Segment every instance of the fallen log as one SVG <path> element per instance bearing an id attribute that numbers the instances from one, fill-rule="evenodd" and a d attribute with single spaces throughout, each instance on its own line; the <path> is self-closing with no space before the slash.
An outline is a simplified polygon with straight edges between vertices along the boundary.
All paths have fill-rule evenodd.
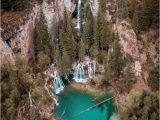
<path id="1" fill-rule="evenodd" d="M 103 101 L 92 106 L 84 110 L 73 116 L 74 117 L 75 117 L 85 112 L 90 110 L 91 109 L 95 107 L 108 101 L 114 98 L 115 97 L 110 97 L 112 98 L 109 98 L 105 100 L 103 100 Z"/>

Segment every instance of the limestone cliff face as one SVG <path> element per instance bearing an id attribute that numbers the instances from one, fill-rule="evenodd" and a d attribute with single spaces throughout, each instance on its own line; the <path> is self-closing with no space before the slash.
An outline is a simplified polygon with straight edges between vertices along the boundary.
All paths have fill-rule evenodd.
<path id="1" fill-rule="evenodd" d="M 43 2 L 42 7 L 43 12 L 46 18 L 47 23 L 49 32 L 51 35 L 53 39 L 55 36 L 56 31 L 58 26 L 59 21 L 63 19 L 63 15 L 64 5 L 63 0 L 56 0 L 53 2 L 47 3 L 49 2 L 45 1 Z"/>
<path id="2" fill-rule="evenodd" d="M 59 21 L 63 19 L 63 12 L 65 4 L 64 4 L 63 0 L 57 0 L 51 1 L 49 2 L 45 0 L 40 7 L 40 5 L 34 5 L 32 9 L 30 11 L 26 16 L 20 15 L 18 14 L 20 13 L 12 13 L 13 15 L 9 18 L 11 19 L 9 23 L 8 24 L 9 27 L 2 27 L 1 30 L 2 34 L 2 38 L 0 42 L 3 43 L 0 45 L 1 51 L 1 57 L 2 63 L 7 60 L 13 64 L 15 63 L 15 57 L 19 54 L 27 60 L 30 61 L 34 59 L 34 43 L 33 45 L 34 37 L 34 31 L 36 18 L 40 11 L 40 9 L 42 9 L 44 14 L 45 15 L 48 27 L 48 30 L 51 36 L 52 40 L 56 37 L 56 33 L 55 35 L 59 22 Z M 68 10 L 72 10 L 72 3 L 69 7 L 68 5 L 67 8 Z M 11 26 L 12 23 L 16 22 L 14 23 L 16 23 Z M 5 18 L 4 21 L 5 23 Z M 17 18 L 16 16 L 17 14 Z"/>
<path id="3" fill-rule="evenodd" d="M 90 7 L 93 14 L 95 17 L 97 15 L 99 4 L 98 0 L 89 0 Z"/>
<path id="4" fill-rule="evenodd" d="M 142 43 L 139 41 L 138 41 L 137 37 L 131 26 L 127 21 L 124 20 L 122 21 L 117 22 L 117 30 L 119 35 L 120 41 L 120 43 L 122 47 L 122 49 L 124 53 L 124 55 L 128 55 L 132 57 L 134 64 L 134 71 L 135 75 L 137 78 L 137 84 L 135 84 L 135 90 L 141 91 L 142 90 L 147 90 L 149 89 L 145 82 L 146 82 L 148 77 L 148 73 L 144 68 L 143 70 L 143 65 L 146 64 L 147 60 L 147 57 L 145 52 L 140 52 L 140 47 L 141 49 Z M 136 87 L 138 86 L 137 85 L 140 85 L 142 86 L 139 88 Z"/>
<path id="5" fill-rule="evenodd" d="M 34 54 L 33 37 L 33 32 L 35 25 L 35 20 L 40 8 L 40 7 L 35 5 L 28 15 L 26 16 L 16 17 L 21 19 L 16 21 L 16 18 L 13 18 L 16 16 L 11 16 L 11 23 L 7 23 L 10 24 L 12 24 L 12 22 L 23 22 L 20 24 L 13 24 L 13 26 L 10 26 L 10 29 L 6 27 L 7 28 L 4 28 L 2 32 L 2 36 L 1 43 L 4 43 L 0 46 L 3 51 L 1 51 L 2 63 L 6 59 L 10 62 L 14 64 L 16 62 L 14 61 L 17 54 L 20 53 L 20 55 L 28 59 L 34 58 Z"/>

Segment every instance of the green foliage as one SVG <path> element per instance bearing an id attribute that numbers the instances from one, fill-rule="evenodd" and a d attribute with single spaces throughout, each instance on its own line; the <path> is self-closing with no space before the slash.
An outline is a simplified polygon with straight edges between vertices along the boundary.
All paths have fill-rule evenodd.
<path id="1" fill-rule="evenodd" d="M 131 89 L 133 85 L 136 81 L 135 74 L 134 76 L 133 67 L 132 69 L 130 62 L 126 67 L 126 68 L 123 73 L 122 78 L 122 83 L 127 92 L 129 92 Z"/>
<path id="2" fill-rule="evenodd" d="M 159 17 L 158 12 L 159 14 L 158 10 L 159 12 L 159 6 L 158 8 L 159 1 L 157 0 L 149 1 L 151 0 L 142 0 L 142 3 L 140 8 L 135 5 L 137 5 L 136 1 L 132 0 L 130 4 L 131 5 L 128 5 L 127 9 L 128 15 L 131 20 L 132 25 L 134 29 L 137 32 L 135 33 L 139 33 L 145 31 L 151 27 L 157 30 L 158 29 Z"/>
<path id="3" fill-rule="evenodd" d="M 127 9 L 126 6 L 127 8 L 127 1 L 123 0 L 117 0 L 117 4 L 118 8 L 116 14 L 118 18 L 122 19 L 126 19 L 128 16 L 127 15 L 127 11 L 126 13 Z"/>
<path id="4" fill-rule="evenodd" d="M 139 106 L 139 101 L 141 97 L 142 93 L 141 93 L 137 91 L 131 90 L 128 95 L 129 96 L 129 100 L 131 103 L 132 104 L 136 107 Z"/>
<path id="5" fill-rule="evenodd" d="M 26 0 L 2 0 L 1 3 L 2 6 L 1 7 L 2 9 L 7 10 L 19 11 L 23 11 L 23 10 L 27 9 L 28 5 L 29 7 L 29 2 Z"/>
<path id="6" fill-rule="evenodd" d="M 102 64 L 103 65 L 105 63 L 106 59 L 106 53 L 104 51 L 100 50 L 98 53 L 97 57 L 98 63 Z"/>
<path id="7" fill-rule="evenodd" d="M 79 48 L 78 46 L 79 50 L 78 52 L 79 54 L 79 59 L 82 60 L 84 59 L 85 55 L 85 46 L 86 46 L 82 40 L 79 42 Z"/>
<path id="8" fill-rule="evenodd" d="M 98 44 L 98 50 L 105 50 L 108 46 L 108 42 L 109 44 L 107 37 L 108 39 L 107 32 L 107 28 L 108 30 L 107 25 L 105 18 L 105 13 L 103 13 L 103 12 L 99 10 L 97 17 L 97 27 L 95 33 L 96 34 L 95 37 L 96 41 L 95 39 L 97 46 Z"/>
<path id="9" fill-rule="evenodd" d="M 29 120 L 41 120 L 40 116 L 37 110 L 33 107 L 31 107 L 29 111 Z"/>
<path id="10" fill-rule="evenodd" d="M 115 38 L 113 46 L 113 50 L 108 57 L 109 57 L 109 59 L 108 64 L 106 68 L 108 69 L 104 70 L 107 72 L 108 76 L 108 78 L 113 79 L 113 77 L 118 78 L 119 78 L 120 75 L 123 68 L 123 63 L 124 65 L 122 58 L 121 45 L 120 47 L 119 40 L 117 33 L 114 38 Z"/>
<path id="11" fill-rule="evenodd" d="M 50 58 L 47 56 L 49 55 L 47 55 L 42 52 L 40 52 L 37 56 L 37 62 L 36 67 L 38 70 L 38 72 L 43 72 L 44 71 L 49 67 L 51 59 L 50 61 Z"/>
<path id="12" fill-rule="evenodd" d="M 144 92 L 142 96 L 140 97 L 139 106 L 136 106 L 134 109 L 134 114 L 133 114 L 127 118 L 129 119 L 127 120 L 159 120 L 159 107 L 158 109 L 159 103 L 158 96 L 158 92 L 149 92 L 151 93 Z"/>
<path id="13" fill-rule="evenodd" d="M 92 14 L 91 10 L 89 6 L 89 5 L 88 3 L 86 10 L 87 14 L 86 12 L 86 18 L 85 23 L 83 27 L 84 27 L 83 36 L 83 40 L 86 45 L 86 49 L 87 49 L 89 56 L 91 52 L 91 47 L 94 43 L 94 37 L 93 39 L 94 33 L 94 21 L 95 23 L 94 18 Z"/>
<path id="14" fill-rule="evenodd" d="M 96 18 L 98 18 L 95 21 L 94 30 L 93 28 L 94 33 L 94 37 L 93 35 L 94 40 L 94 44 L 91 49 L 92 49 L 94 48 L 95 53 L 96 51 L 95 49 L 97 49 L 97 51 L 101 51 L 107 52 L 110 44 L 111 44 L 111 38 L 112 34 L 110 28 L 109 30 L 109 25 L 107 24 L 106 17 L 106 2 L 107 1 L 103 0 L 101 2 L 100 0 L 98 13 Z"/>
<path id="15" fill-rule="evenodd" d="M 28 97 L 28 92 L 30 85 L 29 80 L 28 82 L 28 77 L 31 69 L 21 60 L 23 59 L 18 59 L 16 63 L 17 63 L 17 70 L 12 68 L 10 65 L 5 65 L 5 67 L 2 67 L 2 80 L 3 80 L 1 84 L 2 96 L 2 106 L 1 106 L 3 110 L 2 114 L 2 118 L 4 119 L 8 119 L 12 120 L 17 119 L 17 114 L 20 106 L 24 105 L 24 101 L 26 101 Z"/>
<path id="16" fill-rule="evenodd" d="M 49 56 L 51 52 L 51 49 L 50 36 L 48 32 L 48 29 L 46 20 L 44 15 L 42 11 L 43 10 L 41 10 L 39 18 L 37 18 L 37 20 L 35 30 L 35 39 L 34 43 L 36 56 L 39 52 L 43 52 Z"/>
<path id="17" fill-rule="evenodd" d="M 66 12 L 66 7 L 64 10 L 63 30 L 60 31 L 59 39 L 58 44 L 56 47 L 56 54 L 57 58 L 56 59 L 58 60 L 57 63 L 62 69 L 63 73 L 65 70 L 66 72 L 69 71 L 70 68 L 72 64 L 75 60 L 77 56 L 77 42 L 76 42 L 74 30 L 71 19 L 68 15 L 67 10 Z"/>
<path id="18" fill-rule="evenodd" d="M 39 120 L 41 119 L 39 114 L 38 110 L 33 107 L 30 107 L 29 109 L 29 98 L 28 94 L 30 90 L 34 85 L 36 86 L 36 90 L 40 88 L 42 89 L 44 86 L 44 82 L 43 77 L 41 69 L 39 73 L 34 73 L 31 67 L 27 65 L 27 63 L 24 59 L 17 57 L 16 62 L 16 66 L 10 66 L 10 64 L 6 64 L 2 66 L 1 75 L 2 75 L 1 90 L 2 93 L 1 98 L 2 98 L 1 105 L 2 110 L 3 108 L 2 115 L 2 119 L 7 120 L 7 119 L 11 120 L 20 119 L 28 119 Z M 39 62 L 38 60 L 37 66 L 39 66 L 39 69 L 46 68 L 47 59 L 45 54 L 42 54 L 42 56 L 40 56 Z M 34 91 L 33 94 L 33 98 L 38 101 L 43 98 L 40 94 L 36 93 L 38 91 Z M 25 114 L 24 116 L 21 110 L 23 108 L 25 108 Z M 39 95 L 35 97 L 35 94 L 37 94 Z"/>
<path id="19" fill-rule="evenodd" d="M 159 67 L 157 66 L 156 68 L 152 69 L 150 73 L 149 74 L 148 83 L 149 85 L 153 91 L 159 90 Z"/>
<path id="20" fill-rule="evenodd" d="M 143 7 L 143 8 L 139 14 L 138 20 L 140 28 L 140 31 L 144 31 L 145 30 L 150 26 L 149 13 L 149 9 L 146 4 L 146 2 Z"/>

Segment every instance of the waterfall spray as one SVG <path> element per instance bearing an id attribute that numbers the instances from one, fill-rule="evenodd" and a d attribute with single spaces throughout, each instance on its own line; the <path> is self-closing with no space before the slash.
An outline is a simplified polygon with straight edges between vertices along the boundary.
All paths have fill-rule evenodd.
<path id="1" fill-rule="evenodd" d="M 64 85 L 57 71 L 54 71 L 54 76 L 53 74 L 49 75 L 54 78 L 53 82 L 55 89 L 55 93 L 58 94 L 62 91 L 63 91 L 64 87 Z"/>
<path id="2" fill-rule="evenodd" d="M 82 83 L 87 82 L 87 78 L 94 78 L 95 77 L 96 65 L 96 61 L 94 60 L 91 61 L 89 58 L 87 59 L 83 62 L 77 63 L 79 64 L 74 64 L 73 68 L 74 70 L 74 75 L 73 73 L 74 77 L 73 79 L 77 82 L 81 82 Z M 86 68 L 88 69 L 83 69 Z M 89 76 L 86 76 L 87 75 Z"/>
<path id="3" fill-rule="evenodd" d="M 73 79 L 77 82 L 86 82 L 85 75 L 84 65 L 85 66 L 83 63 L 78 63 L 78 64 L 74 66 L 74 78 Z"/>

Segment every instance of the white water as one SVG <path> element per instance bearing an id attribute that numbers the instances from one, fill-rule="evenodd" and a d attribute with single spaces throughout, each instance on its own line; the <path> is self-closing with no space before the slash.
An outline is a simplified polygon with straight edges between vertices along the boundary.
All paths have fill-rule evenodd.
<path id="1" fill-rule="evenodd" d="M 75 66 L 74 67 L 74 78 L 73 79 L 77 82 L 86 82 L 85 76 L 84 65 L 83 63 L 79 63 Z"/>
<path id="2" fill-rule="evenodd" d="M 77 24 L 75 28 L 78 29 L 80 29 L 80 12 L 81 0 L 78 0 L 78 9 L 77 20 Z"/>
<path id="3" fill-rule="evenodd" d="M 88 77 L 91 78 L 94 76 L 92 64 L 91 62 L 87 62 L 88 68 Z"/>
<path id="4" fill-rule="evenodd" d="M 74 76 L 73 78 L 76 82 L 80 82 L 83 83 L 87 82 L 87 79 L 90 78 L 94 78 L 95 77 L 96 63 L 97 62 L 93 61 L 88 60 L 83 62 L 82 62 L 74 65 L 73 68 L 74 72 Z M 84 69 L 85 68 L 87 69 Z"/>
<path id="5" fill-rule="evenodd" d="M 54 83 L 55 93 L 55 94 L 59 94 L 62 90 L 63 92 L 64 86 L 64 85 L 60 77 L 58 72 L 56 71 L 54 71 L 54 74 L 49 75 L 54 78 L 53 83 Z"/>

